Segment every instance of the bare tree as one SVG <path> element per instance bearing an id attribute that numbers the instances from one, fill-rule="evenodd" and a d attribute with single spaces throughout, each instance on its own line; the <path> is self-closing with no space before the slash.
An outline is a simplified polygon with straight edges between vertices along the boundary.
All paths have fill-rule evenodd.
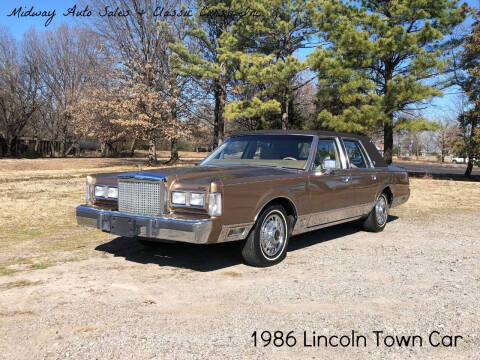
<path id="1" fill-rule="evenodd" d="M 436 147 L 440 153 L 442 164 L 445 160 L 445 156 L 452 152 L 453 147 L 456 140 L 458 136 L 458 123 L 452 119 L 446 117 L 445 119 L 438 121 L 438 130 L 437 130 L 431 134 L 432 142 Z"/>
<path id="2" fill-rule="evenodd" d="M 40 78 L 43 84 L 42 93 L 46 106 L 43 110 L 43 117 L 44 125 L 51 139 L 60 142 L 60 156 L 66 156 L 75 145 L 78 139 L 74 132 L 71 113 L 67 109 L 78 100 L 88 84 L 101 76 L 96 72 L 103 55 L 101 45 L 93 32 L 87 28 L 81 27 L 70 27 L 64 24 L 52 31 L 48 31 L 38 34 L 33 30 L 26 35 L 25 57 L 28 62 L 38 64 Z M 68 150 L 66 144 L 70 144 Z"/>
<path id="3" fill-rule="evenodd" d="M 18 49 L 18 45 L 14 38 L 4 29 L 0 29 L 0 153 L 6 154 L 7 156 L 16 155 L 16 146 L 18 138 L 34 115 L 38 108 L 39 81 L 38 64 L 34 61 L 30 61 L 22 56 Z"/>
<path id="4" fill-rule="evenodd" d="M 171 141 L 171 161 L 178 159 L 176 144 L 179 137 L 186 134 L 183 106 L 187 100 L 188 88 L 188 78 L 180 76 L 172 71 L 169 61 L 170 50 L 168 44 L 183 36 L 183 18 L 179 17 L 169 18 L 161 22 L 156 15 L 155 11 L 162 8 L 169 9 L 174 9 L 180 6 L 180 1 L 142 0 L 101 0 L 90 5 L 99 11 L 118 8 L 130 15 L 120 18 L 103 17 L 95 23 L 97 32 L 105 39 L 108 46 L 114 49 L 119 59 L 118 68 L 123 71 L 123 78 L 130 78 L 130 88 L 131 100 L 136 102 L 133 108 L 138 111 L 136 119 L 131 119 L 131 124 L 141 129 L 138 133 L 141 138 L 149 142 L 149 163 L 156 163 L 156 143 L 158 136 Z M 127 117 L 122 117 L 126 122 Z"/>

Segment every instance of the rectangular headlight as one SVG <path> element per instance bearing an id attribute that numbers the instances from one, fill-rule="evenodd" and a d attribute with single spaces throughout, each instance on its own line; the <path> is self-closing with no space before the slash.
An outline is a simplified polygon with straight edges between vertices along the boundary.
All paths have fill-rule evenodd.
<path id="1" fill-rule="evenodd" d="M 100 186 L 96 185 L 94 191 L 94 196 L 97 197 L 106 197 L 106 190 L 108 193 L 108 187 L 102 186 Z"/>
<path id="2" fill-rule="evenodd" d="M 209 195 L 208 208 L 208 212 L 210 216 L 220 216 L 222 213 L 222 197 L 221 193 L 210 193 Z"/>
<path id="3" fill-rule="evenodd" d="M 184 192 L 173 191 L 171 194 L 171 203 L 175 205 L 186 205 L 186 193 Z"/>
<path id="4" fill-rule="evenodd" d="M 190 193 L 190 205 L 193 206 L 202 206 L 203 208 L 205 201 L 205 195 L 202 193 L 192 193 L 194 192 Z"/>
<path id="5" fill-rule="evenodd" d="M 118 188 L 116 187 L 108 187 L 108 192 L 107 197 L 113 199 L 117 199 L 118 197 Z"/>

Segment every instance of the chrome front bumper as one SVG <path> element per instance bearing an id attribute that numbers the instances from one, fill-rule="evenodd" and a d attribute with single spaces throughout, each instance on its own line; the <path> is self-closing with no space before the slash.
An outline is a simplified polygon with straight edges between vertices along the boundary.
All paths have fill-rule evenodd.
<path id="1" fill-rule="evenodd" d="M 125 214 L 117 211 L 102 210 L 82 205 L 76 208 L 76 213 L 77 223 L 80 225 L 91 227 L 120 236 L 129 237 L 141 236 L 145 237 L 200 244 L 207 243 L 211 232 L 212 224 L 211 220 L 191 220 L 168 217 L 151 217 Z"/>

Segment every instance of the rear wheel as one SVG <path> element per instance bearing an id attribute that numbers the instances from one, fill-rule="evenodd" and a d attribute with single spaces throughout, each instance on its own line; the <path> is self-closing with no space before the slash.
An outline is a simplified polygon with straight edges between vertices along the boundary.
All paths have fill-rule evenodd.
<path id="1" fill-rule="evenodd" d="M 383 231 L 387 222 L 388 216 L 388 210 L 389 204 L 385 193 L 383 193 L 378 196 L 374 207 L 371 211 L 368 216 L 365 220 L 363 224 L 364 229 L 368 231 L 374 232 L 378 232 Z"/>
<path id="2" fill-rule="evenodd" d="M 273 204 L 263 211 L 259 217 L 254 227 L 245 241 L 242 248 L 242 256 L 246 263 L 253 266 L 262 267 L 268 267 L 280 263 L 286 256 L 287 248 L 290 232 L 288 218 L 284 209 L 281 205 Z"/>

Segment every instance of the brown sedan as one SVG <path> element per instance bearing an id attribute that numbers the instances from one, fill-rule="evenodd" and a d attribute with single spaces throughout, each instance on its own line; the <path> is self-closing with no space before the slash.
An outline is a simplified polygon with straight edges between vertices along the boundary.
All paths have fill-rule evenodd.
<path id="1" fill-rule="evenodd" d="M 242 255 L 247 264 L 257 266 L 271 266 L 285 259 L 288 242 L 291 236 L 345 222 L 362 219 L 365 230 L 378 232 L 383 230 L 387 222 L 389 208 L 407 202 L 410 193 L 408 176 L 405 170 L 387 165 L 371 142 L 365 137 L 348 134 L 314 131 L 264 131 L 235 136 L 225 141 L 197 166 L 156 169 L 143 172 L 97 174 L 88 176 L 86 188 L 86 204 L 76 207 L 78 224 L 94 227 L 119 236 L 136 237 L 144 243 L 164 240 L 205 244 L 232 241 L 242 241 Z"/>

